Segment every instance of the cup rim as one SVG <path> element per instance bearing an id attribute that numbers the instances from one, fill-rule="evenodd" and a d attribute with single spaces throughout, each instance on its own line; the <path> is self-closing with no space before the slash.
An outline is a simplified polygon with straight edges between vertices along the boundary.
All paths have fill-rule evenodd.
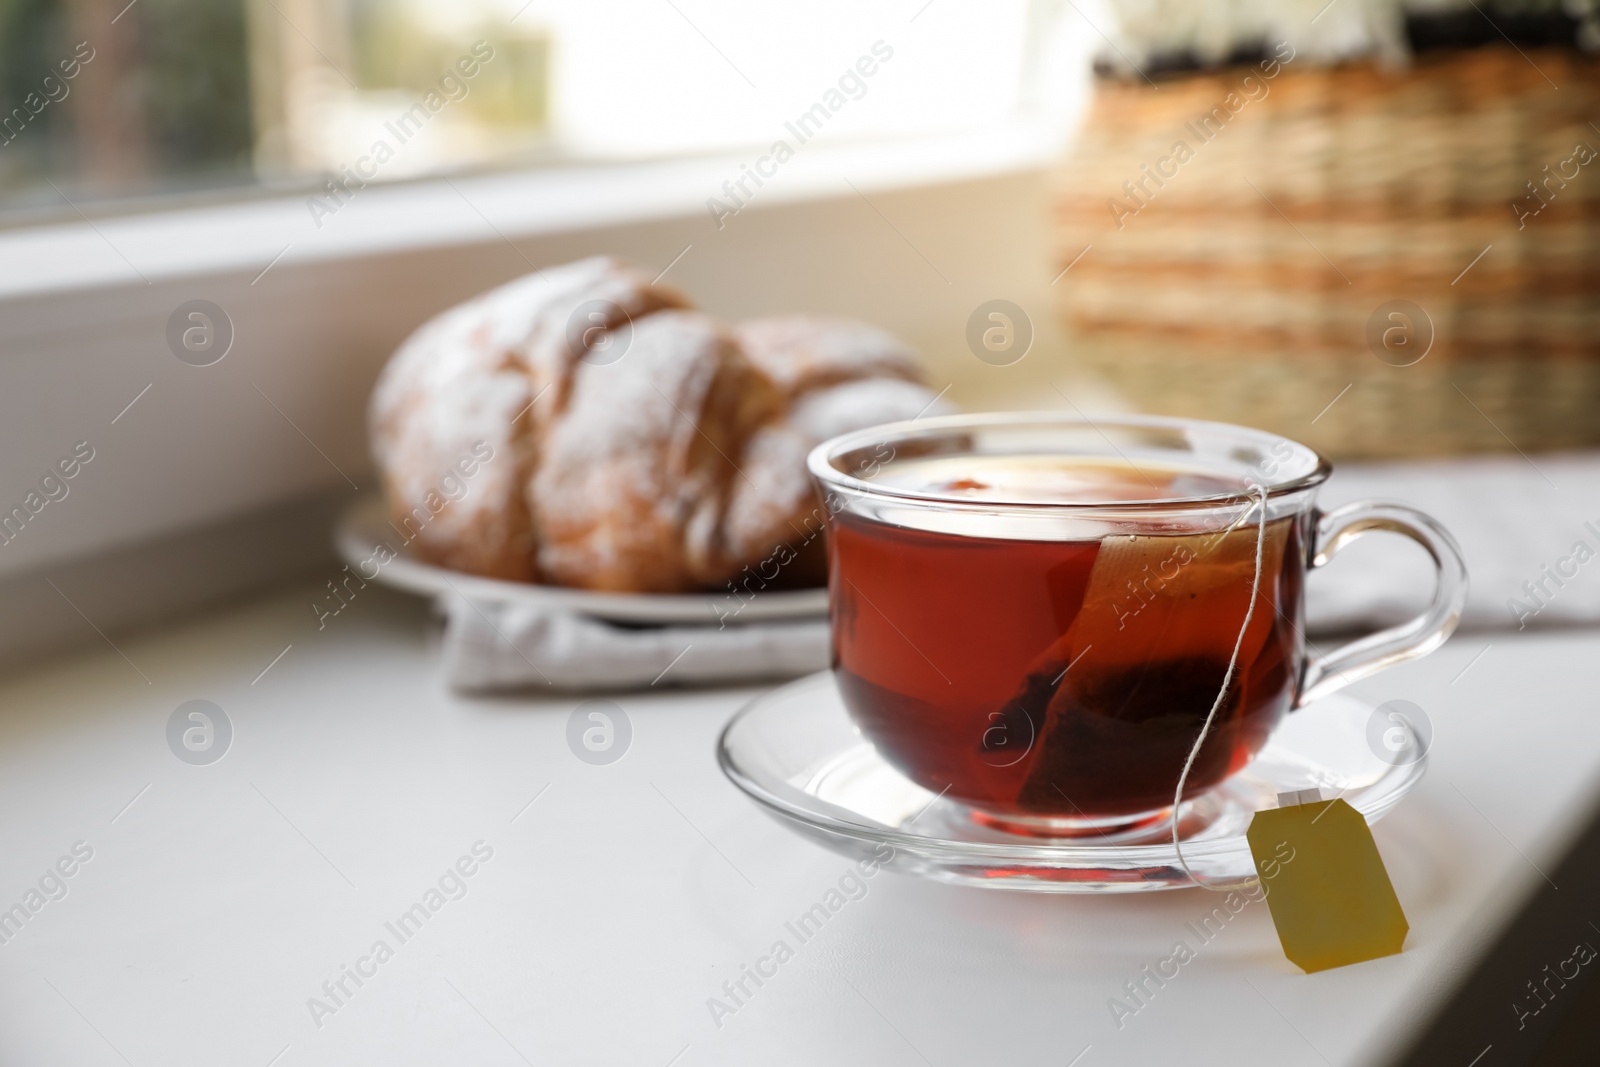
<path id="1" fill-rule="evenodd" d="M 832 458 L 853 448 L 931 432 L 1034 423 L 1046 426 L 1087 428 L 1103 435 L 1102 426 L 1204 431 L 1255 440 L 1265 445 L 1283 441 L 1308 454 L 1316 462 L 1306 474 L 1266 485 L 1269 500 L 1311 489 L 1325 482 L 1332 472 L 1332 465 L 1320 452 L 1283 435 L 1230 423 L 1159 415 L 1116 414 L 1093 418 L 1080 414 L 1046 411 L 964 413 L 891 422 L 839 435 L 817 444 L 807 455 L 807 470 L 822 486 L 846 489 L 869 496 L 894 498 L 927 505 L 992 510 L 996 508 L 1045 511 L 1129 510 L 1150 511 L 1212 507 L 1254 500 L 1254 493 L 1242 492 L 1143 499 L 1092 501 L 985 500 L 889 486 L 845 473 L 832 465 Z"/>

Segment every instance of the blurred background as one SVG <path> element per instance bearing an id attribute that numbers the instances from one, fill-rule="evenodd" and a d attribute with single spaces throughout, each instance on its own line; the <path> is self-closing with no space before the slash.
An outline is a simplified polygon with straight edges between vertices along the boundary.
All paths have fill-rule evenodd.
<path id="1" fill-rule="evenodd" d="M 358 182 L 397 183 L 465 173 L 636 163 L 762 149 L 875 39 L 899 38 L 891 77 L 877 79 L 818 133 L 822 143 L 880 145 L 1028 124 L 1037 154 L 1058 161 L 1040 227 L 1054 270 L 1039 341 L 1050 352 L 1063 325 L 1073 365 L 1135 408 L 1263 422 L 1286 432 L 1348 385 L 1358 401 L 1333 406 L 1299 435 L 1339 456 L 1370 456 L 1586 445 L 1600 386 L 1594 360 L 1594 183 L 1582 156 L 1600 142 L 1593 50 L 1600 42 L 1593 0 L 1317 0 L 1313 3 L 1015 0 L 983 6 L 815 4 L 801 15 L 766 4 L 456 0 L 0 0 L 0 221 L 15 224 L 316 190 L 351 173 L 405 110 L 432 91 L 446 104 Z M 949 371 L 971 400 L 1029 396 L 1038 374 L 1012 373 L 1003 387 L 973 379 L 971 366 Z M 453 66 L 477 41 L 494 56 L 466 79 Z M 1387 360 L 1372 359 L 1368 317 L 1397 299 L 1374 329 Z M 1483 410 L 1477 421 L 1459 418 L 1459 392 Z M 1402 375 L 1390 370 L 1421 352 L 1431 359 Z M 1195 158 L 1170 159 L 1179 141 Z"/>
<path id="2" fill-rule="evenodd" d="M 192 539 L 180 562 L 83 566 L 79 589 L 110 621 L 140 619 L 154 602 L 191 606 L 327 558 L 326 528 L 343 495 L 370 481 L 364 406 L 377 372 L 397 344 L 431 314 L 537 266 L 608 252 L 654 267 L 706 309 L 735 317 L 800 311 L 862 318 L 902 335 L 925 355 L 933 383 L 963 408 L 1131 409 L 1239 421 L 1282 432 L 1343 459 L 1571 450 L 1600 443 L 1599 167 L 1600 31 L 1593 0 L 1316 0 L 1205 3 L 1146 0 L 824 1 L 798 9 L 715 0 L 0 0 L 0 483 L 23 492 L 65 447 L 102 427 L 104 480 L 50 538 L 21 539 L 0 558 L 0 592 L 27 608 L 0 625 L 0 650 L 39 647 L 83 626 L 43 581 L 43 570 Z M 223 310 L 227 359 L 194 367 L 167 343 L 171 316 L 197 298 Z"/>
<path id="3" fill-rule="evenodd" d="M 0 181 L 10 211 L 61 206 L 48 180 L 75 199 L 137 198 L 155 194 L 223 189 L 293 189 L 334 173 L 366 151 L 389 120 L 431 89 L 476 40 L 490 42 L 495 56 L 471 80 L 470 91 L 382 174 L 383 181 L 467 170 L 645 159 L 768 144 L 774 130 L 773 111 L 804 110 L 828 83 L 834 59 L 848 63 L 886 28 L 885 10 L 834 2 L 814 5 L 801 17 L 768 4 L 749 11 L 724 3 L 689 5 L 690 14 L 664 2 L 558 3 L 547 0 L 42 0 L 6 0 L 0 11 L 0 84 L 16 106 L 87 39 L 96 56 L 68 86 L 74 101 L 15 118 L 30 134 L 7 146 Z M 882 138 L 967 130 L 1010 117 L 1024 106 L 1034 50 L 1053 30 L 1064 5 L 1011 2 L 929 20 L 917 53 L 901 55 L 895 84 L 828 125 L 826 138 Z M 667 43 L 702 23 L 715 33 L 692 63 Z M 760 80 L 758 93 L 729 93 L 747 74 L 728 57 L 755 52 L 762 58 L 744 63 Z"/>

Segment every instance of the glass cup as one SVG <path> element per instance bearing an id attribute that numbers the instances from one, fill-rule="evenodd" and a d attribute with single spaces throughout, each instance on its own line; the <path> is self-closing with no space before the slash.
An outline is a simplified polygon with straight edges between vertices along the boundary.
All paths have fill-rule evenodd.
<path id="1" fill-rule="evenodd" d="M 1214 705 L 1214 721 L 1185 781 L 1185 801 L 1217 785 L 1250 762 L 1286 713 L 1384 668 L 1428 654 L 1445 640 L 1459 621 L 1468 585 L 1464 563 L 1452 536 L 1428 516 L 1402 505 L 1366 501 L 1321 513 L 1314 498 L 1332 468 L 1314 450 L 1271 433 L 1216 423 L 1153 417 L 1086 418 L 1034 413 L 960 415 L 890 424 L 834 438 L 813 449 L 807 461 L 827 504 L 832 661 L 836 682 L 853 720 L 886 761 L 925 789 L 970 807 L 974 819 L 1009 831 L 1048 836 L 1103 834 L 1154 826 L 1170 818 L 1179 775 Z M 1375 529 L 1401 533 L 1423 546 L 1439 575 L 1430 606 L 1415 619 L 1328 650 L 1311 649 L 1303 633 L 1305 572 L 1326 564 L 1350 541 Z"/>

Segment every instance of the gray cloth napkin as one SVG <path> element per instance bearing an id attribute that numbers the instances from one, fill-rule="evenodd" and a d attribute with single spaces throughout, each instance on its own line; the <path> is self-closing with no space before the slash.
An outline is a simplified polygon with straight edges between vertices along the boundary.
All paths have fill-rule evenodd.
<path id="1" fill-rule="evenodd" d="M 1471 589 L 1463 620 L 1463 628 L 1508 630 L 1600 622 L 1600 453 L 1524 456 L 1516 455 L 1406 463 L 1340 466 L 1318 497 L 1324 510 L 1356 499 L 1377 498 L 1403 503 L 1428 513 L 1451 531 L 1465 552 Z M 1392 624 L 1414 615 L 1430 596 L 1434 581 L 1432 564 L 1420 548 L 1393 534 L 1373 534 L 1351 544 L 1329 566 L 1313 573 L 1308 583 L 1308 624 L 1314 630 L 1350 629 Z"/>
<path id="2" fill-rule="evenodd" d="M 776 679 L 801 675 L 825 668 L 829 661 L 829 631 L 826 619 L 717 626 L 632 627 L 615 625 L 573 612 L 548 610 L 526 605 L 470 600 L 453 594 L 440 600 L 446 619 L 442 653 L 446 677 L 457 690 L 478 691 L 548 686 L 561 689 L 615 689 Z"/>

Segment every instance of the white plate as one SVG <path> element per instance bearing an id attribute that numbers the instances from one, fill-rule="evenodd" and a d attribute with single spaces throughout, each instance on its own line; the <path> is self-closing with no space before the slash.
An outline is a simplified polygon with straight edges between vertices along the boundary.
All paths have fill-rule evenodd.
<path id="1" fill-rule="evenodd" d="M 341 516 L 335 531 L 335 546 L 344 560 L 353 566 L 370 558 L 375 547 L 387 543 L 398 556 L 381 567 L 375 581 L 431 597 L 454 591 L 473 600 L 561 609 L 611 621 L 653 624 L 681 623 L 704 624 L 725 619 L 728 624 L 821 618 L 827 614 L 827 589 L 766 590 L 743 601 L 732 592 L 687 594 L 633 594 L 598 592 L 480 577 L 440 567 L 418 559 L 388 520 L 383 499 L 369 496 L 353 503 Z"/>

